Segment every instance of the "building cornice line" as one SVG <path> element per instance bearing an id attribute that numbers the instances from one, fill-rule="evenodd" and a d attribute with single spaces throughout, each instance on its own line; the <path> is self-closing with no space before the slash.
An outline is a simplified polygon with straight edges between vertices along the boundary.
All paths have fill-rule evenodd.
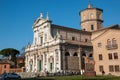
<path id="1" fill-rule="evenodd" d="M 107 32 L 109 29 L 106 29 L 104 32 L 93 39 L 90 41 L 92 41 L 96 39 Z"/>
<path id="2" fill-rule="evenodd" d="M 81 21 L 81 23 L 87 22 L 90 21 L 96 21 L 105 22 L 103 20 L 97 19 L 89 19 Z"/>

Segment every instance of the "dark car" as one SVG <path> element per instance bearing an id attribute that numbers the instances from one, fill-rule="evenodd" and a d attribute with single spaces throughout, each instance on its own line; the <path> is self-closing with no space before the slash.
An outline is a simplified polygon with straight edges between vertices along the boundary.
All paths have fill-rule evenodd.
<path id="1" fill-rule="evenodd" d="M 21 79 L 21 76 L 16 73 L 5 73 L 1 75 L 0 80 L 14 80 L 12 79 L 16 80 Z"/>

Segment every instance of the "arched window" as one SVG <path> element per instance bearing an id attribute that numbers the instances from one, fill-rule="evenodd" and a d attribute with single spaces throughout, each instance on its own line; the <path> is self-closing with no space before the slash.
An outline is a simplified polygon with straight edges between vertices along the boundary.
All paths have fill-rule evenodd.
<path id="1" fill-rule="evenodd" d="M 113 45 L 117 44 L 117 43 L 115 38 L 112 39 L 112 43 Z"/>
<path id="2" fill-rule="evenodd" d="M 78 56 L 77 52 L 75 52 L 73 56 Z"/>
<path id="3" fill-rule="evenodd" d="M 93 18 L 93 14 L 91 12 L 90 16 L 92 20 Z"/>
<path id="4" fill-rule="evenodd" d="M 86 55 L 85 51 L 81 51 L 82 57 L 85 56 L 86 56 Z"/>
<path id="5" fill-rule="evenodd" d="M 67 52 L 66 51 L 65 56 L 70 56 L 69 52 Z"/>
<path id="6" fill-rule="evenodd" d="M 91 25 L 91 30 L 94 30 L 94 25 Z"/>
<path id="7" fill-rule="evenodd" d="M 84 15 L 83 17 L 85 21 L 86 17 L 86 16 Z"/>
<path id="8" fill-rule="evenodd" d="M 111 48 L 112 46 L 111 47 L 111 42 L 109 38 L 107 41 L 107 48 Z"/>
<path id="9" fill-rule="evenodd" d="M 117 42 L 115 38 L 113 38 L 112 41 L 112 47 L 117 48 Z"/>
<path id="10" fill-rule="evenodd" d="M 109 38 L 107 41 L 107 45 L 111 45 L 111 42 Z"/>

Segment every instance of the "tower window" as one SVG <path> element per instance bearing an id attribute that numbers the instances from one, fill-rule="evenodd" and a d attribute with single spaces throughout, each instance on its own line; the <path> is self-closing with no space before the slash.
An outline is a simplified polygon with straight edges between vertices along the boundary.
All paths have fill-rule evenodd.
<path id="1" fill-rule="evenodd" d="M 85 21 L 86 17 L 84 14 L 84 19 Z"/>
<path id="2" fill-rule="evenodd" d="M 90 17 L 93 18 L 93 14 L 91 14 Z"/>
<path id="3" fill-rule="evenodd" d="M 91 26 L 91 30 L 94 30 L 94 26 L 92 24 Z"/>

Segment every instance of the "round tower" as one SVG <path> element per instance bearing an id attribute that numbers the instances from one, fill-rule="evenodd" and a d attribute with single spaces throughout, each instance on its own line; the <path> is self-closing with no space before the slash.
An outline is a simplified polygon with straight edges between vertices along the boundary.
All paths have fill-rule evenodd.
<path id="1" fill-rule="evenodd" d="M 82 28 L 82 30 L 93 32 L 92 31 L 98 30 L 102 28 L 103 19 L 102 18 L 102 14 L 103 10 L 98 8 L 93 8 L 92 4 L 89 4 L 87 9 L 82 10 L 80 13 L 81 20 L 80 24 Z"/>

